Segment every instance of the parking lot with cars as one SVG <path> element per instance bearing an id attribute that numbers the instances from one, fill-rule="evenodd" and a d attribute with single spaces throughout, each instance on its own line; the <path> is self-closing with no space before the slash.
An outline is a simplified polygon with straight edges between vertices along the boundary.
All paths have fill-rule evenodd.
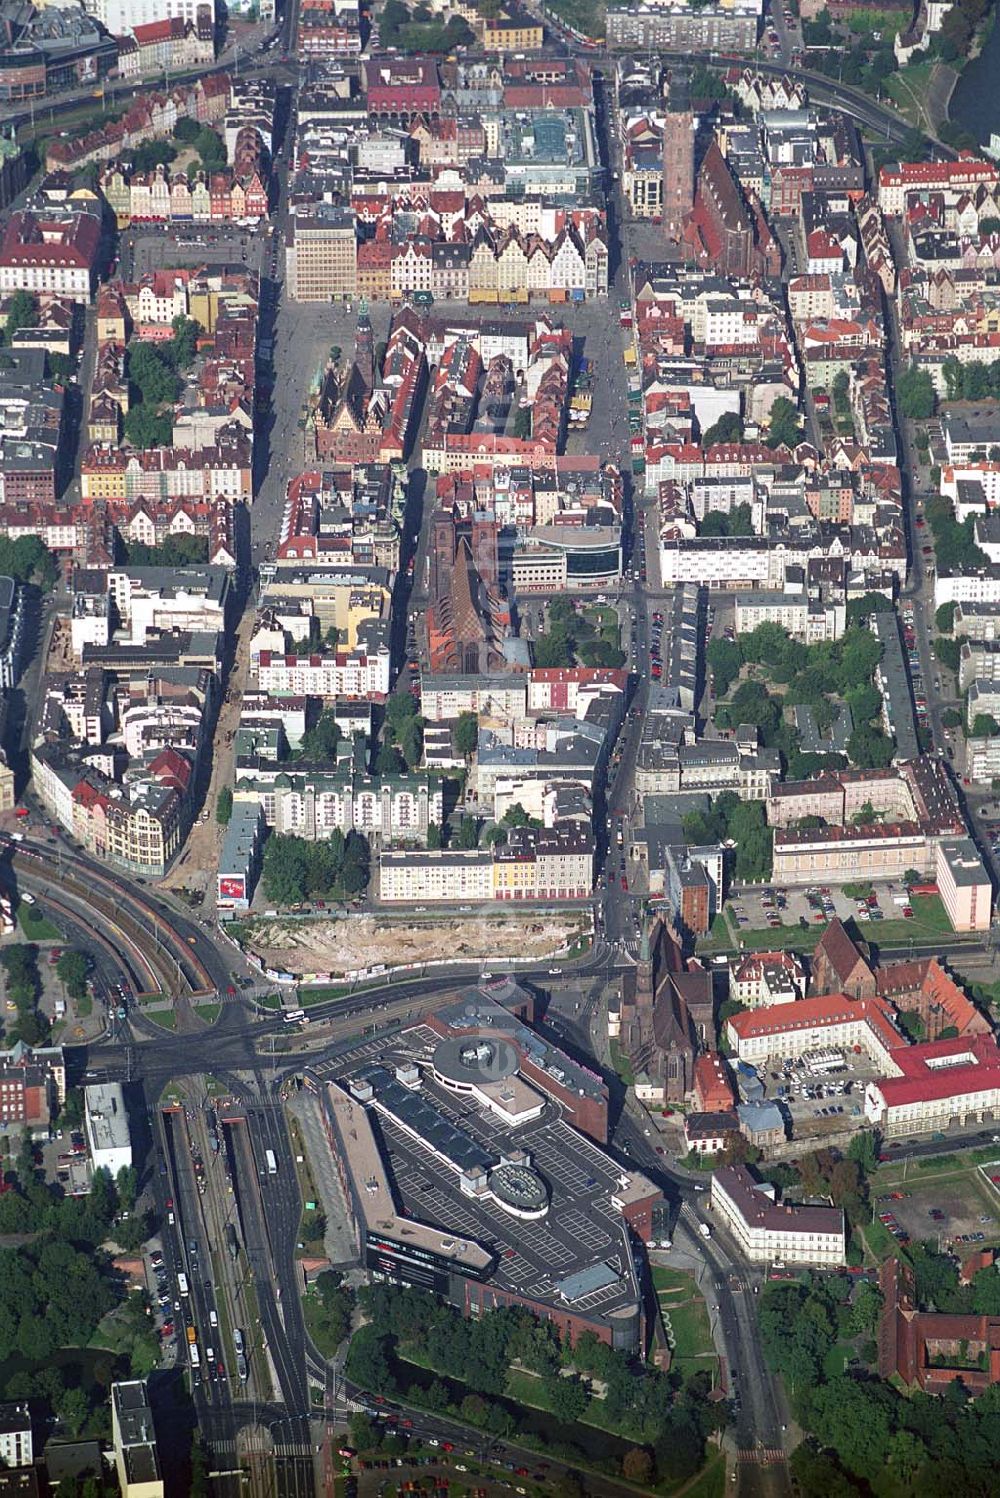
<path id="1" fill-rule="evenodd" d="M 820 932 L 834 917 L 874 926 L 873 939 L 877 933 L 878 923 L 884 920 L 913 919 L 914 913 L 905 885 L 897 881 L 873 884 L 864 898 L 848 896 L 842 888 L 817 885 L 802 889 L 786 889 L 775 886 L 747 888 L 731 898 L 729 906 L 731 922 L 737 934 L 743 930 L 757 932 L 770 928 L 778 935 L 785 927 L 798 927 L 801 931 L 814 927 Z"/>
<path id="2" fill-rule="evenodd" d="M 975 1171 L 940 1180 L 904 1180 L 894 1187 L 878 1193 L 873 1203 L 876 1219 L 900 1243 L 932 1240 L 940 1250 L 952 1250 L 961 1257 L 988 1243 L 996 1243 L 1000 1234 L 1000 1164 L 1000 1159 Z"/>
<path id="3" fill-rule="evenodd" d="M 756 1067 L 756 1072 L 763 1086 L 766 1099 L 780 1102 L 792 1118 L 794 1137 L 800 1138 L 837 1131 L 846 1127 L 857 1128 L 863 1112 L 866 1083 L 878 1075 L 878 1070 L 864 1054 L 832 1048 L 827 1051 L 806 1054 L 803 1058 L 774 1057 Z"/>

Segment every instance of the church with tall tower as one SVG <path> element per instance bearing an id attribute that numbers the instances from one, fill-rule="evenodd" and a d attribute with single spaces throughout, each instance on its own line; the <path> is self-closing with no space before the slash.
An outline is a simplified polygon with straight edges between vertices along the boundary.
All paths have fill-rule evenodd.
<path id="1" fill-rule="evenodd" d="M 715 1033 L 712 974 L 695 961 L 685 962 L 679 939 L 660 914 L 644 924 L 638 961 L 632 973 L 626 974 L 622 998 L 620 1042 L 637 1078 L 641 1076 L 662 1092 L 666 1102 L 683 1103 L 694 1087 L 694 1061 L 700 1052 L 714 1048 Z"/>

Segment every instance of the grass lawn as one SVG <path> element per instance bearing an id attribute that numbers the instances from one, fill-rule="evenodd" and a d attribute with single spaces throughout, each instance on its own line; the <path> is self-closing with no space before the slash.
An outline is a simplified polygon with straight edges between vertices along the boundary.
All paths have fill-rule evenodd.
<path id="1" fill-rule="evenodd" d="M 652 1277 L 654 1288 L 659 1292 L 682 1292 L 686 1295 L 690 1293 L 692 1285 L 692 1278 L 689 1272 L 677 1270 L 658 1265 L 652 1267 Z"/>
<path id="2" fill-rule="evenodd" d="M 890 75 L 883 81 L 883 86 L 899 109 L 911 123 L 924 129 L 926 121 L 919 102 L 926 97 L 934 66 L 933 62 L 914 63 Z"/>
<path id="3" fill-rule="evenodd" d="M 591 37 L 602 37 L 605 29 L 605 6 L 601 0 L 550 0 L 550 9 L 560 20 Z"/>
<path id="4" fill-rule="evenodd" d="M 726 1488 L 726 1457 L 723 1451 L 714 1448 L 701 1472 L 692 1482 L 683 1489 L 683 1498 L 722 1498 Z"/>
<path id="5" fill-rule="evenodd" d="M 862 1231 L 868 1252 L 875 1262 L 880 1263 L 897 1252 L 897 1241 L 881 1222 L 876 1221 L 865 1225 Z"/>
<path id="6" fill-rule="evenodd" d="M 708 935 L 698 940 L 697 947 L 700 954 L 708 951 L 723 951 L 735 948 L 736 944 L 733 934 L 724 912 L 719 912 L 714 919 Z"/>
<path id="7" fill-rule="evenodd" d="M 215 1023 L 221 1013 L 222 1007 L 221 1003 L 207 1003 L 194 1006 L 194 1013 L 207 1024 L 211 1025 Z"/>
<path id="8" fill-rule="evenodd" d="M 549 1412 L 550 1408 L 542 1378 L 520 1369 L 511 1369 L 508 1374 L 506 1389 L 508 1396 L 520 1404 Z M 616 1426 L 604 1418 L 604 1405 L 602 1400 L 593 1398 L 579 1422 L 607 1431 L 611 1434 L 617 1434 Z"/>
<path id="9" fill-rule="evenodd" d="M 73 1001 L 73 1006 L 78 1019 L 88 1018 L 91 1015 L 93 1007 L 93 1001 L 90 993 L 85 993 L 80 997 Z"/>
<path id="10" fill-rule="evenodd" d="M 943 934 L 953 935 L 952 927 L 939 895 L 913 896 L 911 904 L 914 914 L 913 919 L 886 919 L 880 922 L 859 922 L 859 929 L 864 938 L 884 947 L 895 942 L 920 941 L 934 941 Z"/>
<path id="11" fill-rule="evenodd" d="M 692 1274 L 656 1266 L 653 1271 L 653 1279 L 665 1325 L 669 1324 L 674 1342 L 674 1365 L 685 1375 L 704 1370 L 714 1371 L 716 1356 L 711 1334 L 708 1310 Z"/>
<path id="12" fill-rule="evenodd" d="M 904 1182 L 916 1189 L 922 1177 L 932 1176 L 973 1174 L 977 1166 L 992 1163 L 1000 1158 L 1000 1146 L 988 1145 L 957 1154 L 948 1152 L 916 1159 L 911 1164 L 891 1160 L 880 1166 L 872 1179 L 872 1193 L 876 1194 Z"/>
<path id="13" fill-rule="evenodd" d="M 147 1017 L 155 1023 L 166 1029 L 171 1030 L 176 1028 L 177 1019 L 175 1010 L 171 1009 L 167 1010 L 155 1010 L 147 1013 Z"/>
<path id="14" fill-rule="evenodd" d="M 32 942 L 45 941 L 59 941 L 62 935 L 59 929 L 33 906 L 25 903 L 22 899 L 18 905 L 17 916 L 21 928 L 28 940 Z"/>
<path id="15" fill-rule="evenodd" d="M 824 1375 L 829 1379 L 843 1374 L 847 1360 L 855 1355 L 854 1349 L 848 1344 L 836 1343 L 828 1352 L 824 1360 Z"/>
<path id="16" fill-rule="evenodd" d="M 620 1042 L 613 1038 L 610 1042 L 610 1054 L 612 1065 L 626 1086 L 634 1085 L 634 1074 L 630 1063 L 621 1048 Z"/>

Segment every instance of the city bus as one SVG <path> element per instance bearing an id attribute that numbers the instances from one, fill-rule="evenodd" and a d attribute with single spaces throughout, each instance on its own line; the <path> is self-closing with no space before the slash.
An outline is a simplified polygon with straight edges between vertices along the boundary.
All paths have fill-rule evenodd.
<path id="1" fill-rule="evenodd" d="M 191 1368 L 197 1370 L 200 1366 L 200 1353 L 196 1343 L 190 1345 L 189 1354 L 190 1364 Z"/>
<path id="2" fill-rule="evenodd" d="M 265 1157 L 268 1175 L 277 1175 L 277 1165 L 275 1155 L 272 1149 L 265 1150 Z"/>
<path id="3" fill-rule="evenodd" d="M 190 1293 L 185 1273 L 180 1272 L 177 1277 L 179 1293 L 183 1297 L 187 1297 Z"/>

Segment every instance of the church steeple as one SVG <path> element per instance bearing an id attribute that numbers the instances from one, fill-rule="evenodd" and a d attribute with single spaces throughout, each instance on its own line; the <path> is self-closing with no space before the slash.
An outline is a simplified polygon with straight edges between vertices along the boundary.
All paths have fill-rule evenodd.
<path id="1" fill-rule="evenodd" d="M 356 335 L 354 361 L 364 380 L 367 391 L 371 391 L 374 386 L 374 349 L 373 334 L 369 316 L 367 301 L 363 296 L 359 302 Z"/>

